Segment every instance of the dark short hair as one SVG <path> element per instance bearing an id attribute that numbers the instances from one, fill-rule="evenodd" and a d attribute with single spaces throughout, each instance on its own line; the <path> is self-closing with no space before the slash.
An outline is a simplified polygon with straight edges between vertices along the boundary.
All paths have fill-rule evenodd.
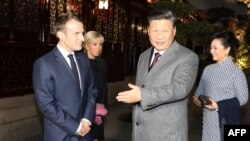
<path id="1" fill-rule="evenodd" d="M 239 41 L 235 36 L 233 32 L 229 31 L 219 31 L 221 32 L 216 32 L 213 36 L 212 34 L 211 41 L 215 39 L 217 39 L 221 40 L 221 42 L 223 46 L 225 49 L 230 47 L 230 50 L 229 55 L 232 55 L 230 56 L 235 57 L 237 53 L 239 46 L 240 46 Z"/>
<path id="2" fill-rule="evenodd" d="M 59 31 L 64 30 L 65 25 L 68 21 L 72 20 L 72 19 L 80 22 L 83 23 L 83 21 L 78 15 L 71 13 L 64 13 L 60 15 L 59 15 L 54 25 L 54 34 L 55 34 Z"/>
<path id="3" fill-rule="evenodd" d="M 161 19 L 170 20 L 175 28 L 176 24 L 176 19 L 177 21 L 175 14 L 174 16 L 173 12 L 165 8 L 157 8 L 155 9 L 154 9 L 149 13 L 147 17 L 148 25 L 149 25 L 152 20 L 163 20 Z"/>

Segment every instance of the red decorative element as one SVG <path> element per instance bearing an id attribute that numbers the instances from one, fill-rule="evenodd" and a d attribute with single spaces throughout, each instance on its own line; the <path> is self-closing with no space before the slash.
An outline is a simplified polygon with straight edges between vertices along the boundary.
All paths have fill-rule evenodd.
<path id="1" fill-rule="evenodd" d="M 45 1 L 47 0 L 39 0 L 40 5 L 45 5 Z"/>
<path id="2" fill-rule="evenodd" d="M 70 6 L 70 10 L 77 12 L 78 14 L 81 13 L 82 13 L 82 4 L 81 0 L 70 0 L 69 4 Z"/>
<path id="3" fill-rule="evenodd" d="M 96 18 L 98 15 L 99 10 L 98 5 L 98 1 L 99 0 L 95 1 L 94 12 L 93 14 Z"/>
<path id="4" fill-rule="evenodd" d="M 102 12 L 102 18 L 104 19 L 106 16 L 106 11 L 104 9 Z"/>
<path id="5" fill-rule="evenodd" d="M 113 8 L 112 1 L 110 0 L 110 2 L 109 6 L 110 4 L 109 9 L 109 16 L 112 17 L 113 15 Z"/>
<path id="6" fill-rule="evenodd" d="M 113 14 L 113 7 L 110 7 L 109 10 L 109 16 L 111 16 L 112 18 Z"/>

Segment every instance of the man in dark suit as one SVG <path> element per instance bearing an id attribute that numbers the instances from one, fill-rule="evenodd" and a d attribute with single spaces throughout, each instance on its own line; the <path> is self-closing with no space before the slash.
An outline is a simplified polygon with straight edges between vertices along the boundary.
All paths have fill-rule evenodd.
<path id="1" fill-rule="evenodd" d="M 75 15 L 71 14 L 61 14 L 55 24 L 54 31 L 59 40 L 58 44 L 53 50 L 36 60 L 33 67 L 33 85 L 37 102 L 43 116 L 43 128 L 42 141 L 91 141 L 92 139 L 89 133 L 94 120 L 97 91 L 94 86 L 92 72 L 90 68 L 90 64 L 87 57 L 84 53 L 76 52 L 82 49 L 82 43 L 84 40 L 83 34 L 84 30 L 83 22 Z"/>
<path id="2" fill-rule="evenodd" d="M 130 90 L 118 94 L 117 99 L 118 101 L 128 103 L 135 103 L 133 107 L 133 128 L 132 141 L 187 141 L 188 139 L 187 105 L 188 99 L 188 95 L 192 88 L 196 78 L 198 67 L 198 58 L 196 54 L 187 48 L 182 46 L 176 41 L 174 39 L 176 32 L 176 18 L 170 10 L 166 9 L 154 9 L 148 16 L 148 31 L 149 39 L 152 45 L 152 47 L 148 49 L 140 55 L 138 63 L 136 81 L 136 85 L 129 84 Z"/>

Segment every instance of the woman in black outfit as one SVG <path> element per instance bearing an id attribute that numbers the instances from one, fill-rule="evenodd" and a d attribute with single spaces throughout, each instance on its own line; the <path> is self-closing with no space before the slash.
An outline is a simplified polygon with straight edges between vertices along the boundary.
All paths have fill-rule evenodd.
<path id="1" fill-rule="evenodd" d="M 92 69 L 94 76 L 95 85 L 98 91 L 97 104 L 102 104 L 102 106 L 107 107 L 107 67 L 105 62 L 100 56 L 102 52 L 102 48 L 104 40 L 104 37 L 99 33 L 95 31 L 90 31 L 86 33 L 84 37 L 85 39 L 84 44 L 84 48 L 87 54 L 91 64 Z M 104 130 L 103 117 L 101 117 L 99 123 L 95 123 L 92 130 L 94 130 L 94 141 L 104 141 Z"/>

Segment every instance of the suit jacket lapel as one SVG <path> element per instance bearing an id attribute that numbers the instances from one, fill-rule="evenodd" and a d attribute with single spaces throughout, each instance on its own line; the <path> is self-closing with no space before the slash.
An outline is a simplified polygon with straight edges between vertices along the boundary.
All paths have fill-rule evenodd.
<path id="1" fill-rule="evenodd" d="M 154 66 L 149 72 L 146 78 L 146 80 L 150 77 L 155 75 L 158 73 L 156 72 L 160 70 L 160 68 L 164 67 L 168 67 L 164 65 L 166 64 L 166 62 L 172 58 L 170 57 L 174 57 L 175 53 L 175 51 L 179 49 L 179 46 L 176 41 L 173 41 L 172 45 L 167 49 L 166 50 L 162 55 L 155 65 Z"/>
<path id="2" fill-rule="evenodd" d="M 139 64 L 140 68 L 137 68 L 136 83 L 137 84 L 142 82 L 143 83 L 146 79 L 149 72 L 148 69 L 150 63 L 150 59 L 151 49 L 149 49 L 145 51 L 145 57 L 144 55 L 139 58 L 143 60 L 141 61 L 140 59 L 139 63 L 141 64 Z"/>
<path id="3" fill-rule="evenodd" d="M 75 55 L 78 66 L 80 76 L 81 86 L 81 95 L 83 95 L 84 85 L 85 82 L 83 81 L 85 80 L 84 77 L 86 76 L 85 73 L 84 69 L 85 61 L 82 59 L 83 58 L 79 56 L 82 55 L 82 54 L 75 52 Z"/>
<path id="4" fill-rule="evenodd" d="M 59 63 L 63 65 L 68 72 L 75 81 L 77 81 L 69 65 L 61 53 L 56 46 L 54 49 L 54 53 L 56 58 Z M 80 65 L 79 64 L 81 63 L 76 62 L 78 63 L 78 68 Z M 83 81 L 82 79 L 80 80 Z M 76 58 L 78 58 L 77 56 Z M 79 77 L 81 78 L 83 77 Z"/>
<path id="5" fill-rule="evenodd" d="M 66 69 L 72 76 L 73 78 L 74 76 L 73 72 L 72 72 L 70 67 L 67 62 L 63 56 L 57 48 L 56 46 L 54 49 L 54 53 L 56 58 L 59 63 L 63 65 Z"/>
<path id="6" fill-rule="evenodd" d="M 154 50 L 154 48 L 152 47 L 148 61 L 148 73 L 150 70 L 151 61 L 153 56 Z"/>

